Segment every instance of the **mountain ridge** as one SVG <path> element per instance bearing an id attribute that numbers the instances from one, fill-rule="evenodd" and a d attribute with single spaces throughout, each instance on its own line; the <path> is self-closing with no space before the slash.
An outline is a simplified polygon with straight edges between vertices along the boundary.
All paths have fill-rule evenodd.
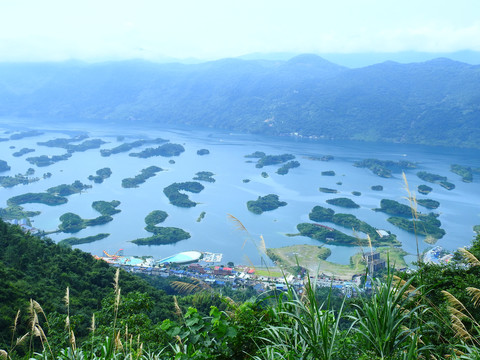
<path id="1" fill-rule="evenodd" d="M 246 60 L 231 58 L 196 64 L 167 63 L 162 64 L 139 60 L 87 64 L 78 62 L 54 63 L 0 63 L 0 95 L 4 100 L 0 105 L 0 116 L 70 118 L 124 123 L 173 124 L 192 125 L 271 135 L 291 135 L 313 138 L 365 140 L 479 148 L 480 128 L 477 121 L 480 117 L 480 67 L 444 58 L 433 59 L 425 62 L 404 64 L 391 61 L 354 69 L 337 65 L 314 54 L 303 54 L 287 60 Z"/>

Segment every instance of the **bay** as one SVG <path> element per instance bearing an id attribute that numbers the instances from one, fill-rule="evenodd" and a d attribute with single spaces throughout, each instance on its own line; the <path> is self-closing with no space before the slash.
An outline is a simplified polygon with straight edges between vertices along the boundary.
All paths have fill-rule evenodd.
<path id="1" fill-rule="evenodd" d="M 40 210 L 41 214 L 33 219 L 33 225 L 43 230 L 55 230 L 60 223 L 59 217 L 66 212 L 73 212 L 84 218 L 93 218 L 100 215 L 90 207 L 94 200 L 119 200 L 121 212 L 113 216 L 114 220 L 106 225 L 90 227 L 73 235 L 79 238 L 101 233 L 111 233 L 106 239 L 77 247 L 96 255 L 102 255 L 104 250 L 111 253 L 121 249 L 128 255 L 166 257 L 181 251 L 195 250 L 224 253 L 224 263 L 229 262 L 259 265 L 266 259 L 261 250 L 261 235 L 267 247 L 277 247 L 295 244 L 323 245 L 319 242 L 302 236 L 290 237 L 285 235 L 297 233 L 296 224 L 309 221 L 308 214 L 315 205 L 330 207 L 340 213 L 351 213 L 375 227 L 394 232 L 408 253 L 416 255 L 416 237 L 388 223 L 386 214 L 373 211 L 384 197 L 407 204 L 407 194 L 401 174 L 395 174 L 391 179 L 380 178 L 367 169 L 353 167 L 355 161 L 371 158 L 396 161 L 403 160 L 418 162 L 418 169 L 406 172 L 409 187 L 413 192 L 422 182 L 415 173 L 422 170 L 445 176 L 457 186 L 454 190 L 449 191 L 436 184 L 425 183 L 434 189 L 428 196 L 417 194 L 417 198 L 431 198 L 439 201 L 441 205 L 436 211 L 447 234 L 436 244 L 450 250 L 470 244 L 474 236 L 473 226 L 480 223 L 480 176 L 474 177 L 473 183 L 464 183 L 459 176 L 449 171 L 452 163 L 480 168 L 480 151 L 476 150 L 415 145 L 301 139 L 286 137 L 266 137 L 258 135 L 231 133 L 223 130 L 187 128 L 145 128 L 138 126 L 113 126 L 80 122 L 72 123 L 57 123 L 53 120 L 1 119 L 0 124 L 0 138 L 8 137 L 7 131 L 40 129 L 44 135 L 0 142 L 0 159 L 7 161 L 12 170 L 0 174 L 4 176 L 25 173 L 28 168 L 35 168 L 37 177 L 48 171 L 53 176 L 28 185 L 21 185 L 11 188 L 0 188 L 0 207 L 5 207 L 9 197 L 29 192 L 42 192 L 50 187 L 79 180 L 93 187 L 84 192 L 69 196 L 67 204 L 51 207 L 41 204 L 24 204 L 25 210 Z M 24 159 L 31 156 L 65 154 L 63 149 L 40 146 L 37 142 L 66 137 L 80 132 L 87 132 L 91 139 L 100 138 L 108 142 L 100 148 L 110 149 L 124 142 L 130 142 L 142 138 L 164 138 L 184 146 L 186 151 L 176 158 L 156 157 L 144 159 L 129 156 L 125 153 L 102 157 L 98 149 L 74 153 L 71 158 L 47 167 L 35 167 Z M 170 215 L 162 225 L 179 227 L 191 233 L 191 238 L 172 245 L 152 246 L 137 246 L 129 241 L 151 235 L 143 229 L 145 215 L 154 210 L 164 210 Z M 192 208 L 180 208 L 172 205 L 163 193 L 163 188 L 174 182 L 191 181 L 198 171 L 214 172 L 215 183 L 203 182 L 205 189 L 198 194 L 188 194 L 198 205 Z M 286 176 L 274 173 L 281 165 L 269 166 L 259 169 L 244 156 L 258 150 L 273 155 L 288 153 L 295 155 L 301 166 L 291 170 Z M 246 202 L 271 193 L 276 194 L 289 205 L 259 215 L 253 214 L 246 208 Z M 122 178 L 136 176 L 143 168 L 153 165 L 166 169 L 136 188 L 126 189 L 121 187 Z M 325 245 L 333 250 L 328 260 L 348 265 L 350 257 L 360 248 Z M 326 204 L 326 200 L 340 196 L 350 198 L 360 205 L 360 209 L 344 209 Z M 113 175 L 100 185 L 86 179 L 102 167 L 110 167 Z M 32 148 L 36 151 L 18 158 L 11 154 L 24 147 Z M 307 157 L 333 155 L 334 159 L 328 162 L 311 160 Z M 249 232 L 239 230 L 228 214 L 234 215 Z M 319 187 L 338 189 L 338 194 L 319 193 Z M 50 236 L 55 242 L 72 235 L 57 233 Z M 418 236 L 420 251 L 429 248 L 423 237 Z M 197 156 L 197 149 L 209 149 L 210 155 Z M 371 191 L 371 185 L 383 185 L 384 191 Z M 336 176 L 322 176 L 321 171 L 335 171 Z M 205 218 L 197 223 L 200 212 L 206 212 Z M 350 234 L 351 230 L 335 226 L 331 226 Z M 129 152 L 136 152 L 153 145 L 146 145 Z M 263 171 L 270 175 L 266 179 L 260 175 Z M 125 136 L 124 140 L 118 142 L 117 135 Z M 352 196 L 353 191 L 361 192 L 361 196 Z M 176 164 L 168 163 L 172 158 Z M 421 212 L 428 211 L 419 206 Z"/>

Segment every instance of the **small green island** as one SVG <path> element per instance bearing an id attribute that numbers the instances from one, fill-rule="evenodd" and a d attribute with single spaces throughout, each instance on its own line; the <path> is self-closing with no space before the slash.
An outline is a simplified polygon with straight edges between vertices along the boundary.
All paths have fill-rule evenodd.
<path id="1" fill-rule="evenodd" d="M 268 178 L 269 176 L 267 172 L 262 172 L 261 175 L 263 178 Z"/>
<path id="2" fill-rule="evenodd" d="M 65 148 L 69 153 L 78 152 L 83 152 L 92 149 L 96 149 L 100 148 L 103 144 L 106 144 L 106 142 L 100 139 L 90 139 L 76 145 L 74 144 L 70 144 L 65 147 Z"/>
<path id="3" fill-rule="evenodd" d="M 424 181 L 430 182 L 432 183 L 436 183 L 440 185 L 448 190 L 451 190 L 455 188 L 454 184 L 448 181 L 447 177 L 423 171 L 419 171 L 421 172 L 417 172 L 417 176 Z"/>
<path id="4" fill-rule="evenodd" d="M 9 206 L 14 205 L 20 205 L 28 203 L 41 203 L 50 206 L 55 206 L 64 204 L 68 202 L 66 197 L 73 194 L 80 193 L 84 190 L 93 187 L 90 185 L 86 185 L 82 183 L 78 179 L 70 185 L 64 184 L 49 188 L 46 192 L 42 193 L 28 193 L 12 197 L 6 201 Z"/>
<path id="5" fill-rule="evenodd" d="M 90 175 L 88 176 L 88 180 L 93 181 L 96 183 L 103 183 L 103 181 L 111 176 L 112 172 L 110 168 L 106 167 L 96 171 L 96 175 Z"/>
<path id="6" fill-rule="evenodd" d="M 266 153 L 258 151 L 255 151 L 254 153 L 247 155 L 243 156 L 246 158 L 262 158 L 266 156 Z"/>
<path id="7" fill-rule="evenodd" d="M 62 196 L 63 197 L 79 193 L 87 189 L 92 188 L 92 187 L 93 186 L 84 184 L 78 180 L 75 181 L 75 182 L 69 185 L 65 184 L 63 184 L 47 189 L 47 193 L 58 196 Z"/>
<path id="8" fill-rule="evenodd" d="M 322 171 L 321 174 L 323 176 L 334 176 L 336 175 L 335 171 L 329 170 L 331 171 Z"/>
<path id="9" fill-rule="evenodd" d="M 196 175 L 193 179 L 193 180 L 209 182 L 213 183 L 216 180 L 211 176 L 215 175 L 211 172 L 207 171 L 200 171 L 202 172 L 198 172 L 194 175 Z"/>
<path id="10" fill-rule="evenodd" d="M 44 142 L 38 142 L 37 144 L 42 146 L 63 148 L 69 153 L 79 152 L 83 152 L 92 149 L 97 149 L 107 142 L 100 139 L 92 139 L 86 140 L 79 144 L 71 144 L 74 142 L 78 142 L 89 137 L 86 135 L 80 135 L 73 138 L 60 138 L 51 140 Z"/>
<path id="11" fill-rule="evenodd" d="M 33 137 L 38 136 L 43 134 L 44 133 L 36 130 L 30 130 L 28 131 L 24 131 L 19 133 L 13 134 L 10 137 L 11 140 L 19 140 L 28 137 Z"/>
<path id="12" fill-rule="evenodd" d="M 409 161 L 401 160 L 403 161 L 393 161 L 387 160 L 387 161 L 375 159 L 365 159 L 365 160 L 354 162 L 353 166 L 361 168 L 367 168 L 379 177 L 388 178 L 392 177 L 392 172 L 400 172 L 405 171 L 410 169 L 414 169 L 418 166 L 414 163 Z"/>
<path id="13" fill-rule="evenodd" d="M 339 198 L 329 199 L 325 201 L 328 203 L 328 204 L 346 208 L 359 208 L 360 206 L 352 200 L 348 198 L 341 197 Z"/>
<path id="14" fill-rule="evenodd" d="M 121 204 L 121 202 L 117 200 L 113 200 L 109 202 L 107 201 L 94 201 L 92 204 L 92 208 L 98 212 L 102 215 L 109 216 L 111 216 L 120 212 L 121 212 L 121 210 L 116 208 Z"/>
<path id="15" fill-rule="evenodd" d="M 304 156 L 305 159 L 316 161 L 330 161 L 334 159 L 334 156 L 330 155 L 326 155 L 322 156 Z"/>
<path id="16" fill-rule="evenodd" d="M 189 233 L 182 229 L 174 227 L 156 227 L 156 229 L 153 236 L 148 237 L 144 238 L 140 238 L 130 241 L 133 243 L 140 245 L 159 245 L 172 244 L 182 240 L 190 239 L 191 235 Z"/>
<path id="17" fill-rule="evenodd" d="M 70 145 L 70 144 L 75 142 L 79 142 L 88 138 L 88 135 L 84 134 L 80 134 L 70 138 L 57 138 L 53 139 L 43 142 L 37 142 L 37 145 L 49 147 L 53 147 L 64 148 L 64 149 Z"/>
<path id="18" fill-rule="evenodd" d="M 170 203 L 176 206 L 181 207 L 189 208 L 190 207 L 194 207 L 198 204 L 190 200 L 189 196 L 179 191 L 186 191 L 194 193 L 198 193 L 202 191 L 204 187 L 200 182 L 190 182 L 174 183 L 166 187 L 163 191 L 164 193 L 170 201 Z"/>
<path id="19" fill-rule="evenodd" d="M 5 188 L 10 188 L 20 184 L 25 185 L 35 182 L 40 180 L 40 178 L 31 176 L 36 172 L 33 168 L 29 168 L 25 174 L 17 174 L 14 176 L 0 176 L 0 186 L 4 187 Z"/>
<path id="20" fill-rule="evenodd" d="M 139 140 L 129 143 L 124 143 L 118 146 L 111 149 L 101 149 L 100 152 L 101 156 L 106 157 L 108 157 L 114 154 L 122 153 L 123 152 L 127 152 L 133 149 L 133 148 L 140 147 L 147 144 L 162 144 L 167 142 L 169 141 L 161 138 L 156 138 L 158 139 L 150 140 L 145 140 L 143 139 Z"/>
<path id="21" fill-rule="evenodd" d="M 11 168 L 6 161 L 2 160 L 0 160 L 0 172 L 2 172 L 9 171 Z"/>
<path id="22" fill-rule="evenodd" d="M 440 228 L 441 223 L 438 219 L 438 214 L 430 213 L 427 215 L 422 215 L 415 221 L 403 218 L 404 217 L 391 217 L 387 219 L 390 223 L 402 229 L 411 233 L 415 233 L 429 237 L 437 240 L 441 238 L 445 235 L 446 231 Z"/>
<path id="23" fill-rule="evenodd" d="M 249 158 L 258 158 L 256 165 L 255 164 L 256 168 L 262 168 L 265 166 L 276 165 L 288 162 L 288 161 L 296 159 L 295 158 L 295 156 L 291 154 L 273 155 L 267 155 L 263 152 L 258 151 L 244 157 Z"/>
<path id="24" fill-rule="evenodd" d="M 255 200 L 251 200 L 247 202 L 247 206 L 248 210 L 256 214 L 261 214 L 266 211 L 271 211 L 283 206 L 287 206 L 287 203 L 283 201 L 279 201 L 278 195 L 273 194 L 269 194 L 265 196 L 260 196 Z"/>
<path id="25" fill-rule="evenodd" d="M 362 193 L 358 191 L 352 191 L 352 193 L 351 191 L 352 195 L 357 196 L 357 197 L 362 195 Z"/>
<path id="26" fill-rule="evenodd" d="M 65 233 L 75 233 L 89 226 L 103 225 L 113 220 L 111 216 L 106 215 L 102 215 L 96 218 L 92 219 L 82 219 L 79 215 L 69 212 L 61 215 L 59 219 L 62 222 L 59 226 L 59 230 Z"/>
<path id="27" fill-rule="evenodd" d="M 73 155 L 70 153 L 65 153 L 67 154 L 59 155 L 55 155 L 51 156 L 43 155 L 36 157 L 30 157 L 26 158 L 26 162 L 27 161 L 31 164 L 35 165 L 38 167 L 44 167 L 49 166 L 58 162 L 67 160 Z"/>
<path id="28" fill-rule="evenodd" d="M 242 182 L 244 183 L 248 183 L 252 180 L 248 179 L 243 179 Z"/>
<path id="29" fill-rule="evenodd" d="M 137 175 L 133 178 L 126 178 L 122 180 L 122 184 L 120 185 L 124 188 L 135 188 L 146 181 L 148 179 L 154 176 L 159 172 L 163 171 L 163 169 L 159 167 L 155 166 L 151 166 L 149 167 L 141 170 L 140 174 Z"/>
<path id="30" fill-rule="evenodd" d="M 82 238 L 72 237 L 67 238 L 62 240 L 57 244 L 61 245 L 68 246 L 78 245 L 95 242 L 101 240 L 111 235 L 108 233 L 99 233 L 99 234 Z"/>
<path id="31" fill-rule="evenodd" d="M 145 222 L 147 226 L 145 229 L 150 232 L 152 231 L 148 230 L 148 228 L 150 228 L 162 223 L 167 219 L 168 215 L 168 213 L 164 211 L 160 210 L 155 210 L 151 212 L 145 217 Z"/>
<path id="32" fill-rule="evenodd" d="M 419 185 L 417 188 L 417 189 L 420 194 L 427 195 L 433 190 L 432 188 L 426 185 Z"/>
<path id="33" fill-rule="evenodd" d="M 388 222 L 406 231 L 423 235 L 428 236 L 434 239 L 439 239 L 445 235 L 445 231 L 440 228 L 441 223 L 438 219 L 438 214 L 430 213 L 426 215 L 412 210 L 410 206 L 402 204 L 394 200 L 382 199 L 381 201 L 380 208 L 373 210 L 376 211 L 381 211 L 393 216 L 387 219 Z M 411 220 L 415 217 L 415 221 Z"/>
<path id="34" fill-rule="evenodd" d="M 297 161 L 289 161 L 278 169 L 276 172 L 276 173 L 280 175 L 284 175 L 288 174 L 289 170 L 300 166 L 300 163 Z"/>
<path id="35" fill-rule="evenodd" d="M 160 210 L 153 210 L 146 216 L 145 217 L 145 224 L 147 224 L 147 228 L 149 226 L 154 226 L 162 223 L 166 220 L 167 220 L 168 215 L 166 211 Z"/>
<path id="36" fill-rule="evenodd" d="M 450 171 L 462 177 L 462 181 L 465 182 L 469 183 L 473 181 L 473 174 L 476 173 L 476 174 L 480 174 L 480 168 L 475 168 L 475 169 L 468 166 L 465 166 L 456 164 L 452 164 Z"/>
<path id="37" fill-rule="evenodd" d="M 20 220 L 25 218 L 28 219 L 38 215 L 42 212 L 38 211 L 25 211 L 23 207 L 18 205 L 11 205 L 5 208 L 0 208 L 0 217 L 4 220 L 15 220 L 13 219 Z"/>
<path id="38" fill-rule="evenodd" d="M 197 155 L 202 156 L 210 154 L 210 151 L 207 149 L 200 149 L 198 150 L 197 151 Z"/>
<path id="39" fill-rule="evenodd" d="M 413 214 L 413 212 L 412 208 L 408 205 L 402 204 L 397 201 L 388 199 L 382 199 L 380 203 L 380 208 L 373 209 L 374 211 L 378 211 L 383 212 L 389 215 L 397 216 L 406 217 L 412 218 Z"/>
<path id="40" fill-rule="evenodd" d="M 50 206 L 55 206 L 64 204 L 68 202 L 67 198 L 61 196 L 53 195 L 49 193 L 27 193 L 12 197 L 7 200 L 7 206 L 20 205 L 30 203 L 39 203 Z"/>
<path id="41" fill-rule="evenodd" d="M 145 217 L 145 221 L 146 225 L 145 230 L 153 234 L 152 236 L 144 238 L 140 238 L 130 241 L 133 243 L 140 245 L 159 245 L 172 244 L 177 242 L 183 240 L 190 238 L 190 234 L 182 229 L 174 227 L 160 227 L 155 225 L 164 222 L 168 215 L 167 213 L 161 210 L 156 210 L 151 212 Z"/>
<path id="42" fill-rule="evenodd" d="M 83 219 L 78 215 L 70 212 L 63 214 L 60 218 L 61 223 L 59 226 L 59 230 L 66 233 L 75 233 L 90 226 L 102 225 L 108 223 L 114 219 L 110 216 L 120 212 L 121 210 L 115 208 L 120 205 L 120 201 L 114 200 L 109 202 L 105 201 L 96 201 L 92 203 L 92 208 L 99 212 L 102 215 L 93 219 Z"/>
<path id="43" fill-rule="evenodd" d="M 383 186 L 381 185 L 373 185 L 375 186 L 371 186 L 371 190 L 376 191 L 383 191 Z"/>
<path id="44" fill-rule="evenodd" d="M 319 189 L 320 192 L 325 193 L 338 193 L 338 190 L 329 188 L 321 187 Z"/>
<path id="45" fill-rule="evenodd" d="M 327 208 L 320 206 L 315 206 L 309 214 L 309 219 L 316 222 L 330 222 L 340 226 L 367 234 L 370 238 L 371 242 L 373 246 L 401 246 L 400 242 L 397 240 L 395 235 L 388 232 L 381 232 L 365 222 L 358 219 L 355 215 L 349 214 L 336 213 L 333 209 Z M 363 239 L 347 235 L 339 231 L 321 224 L 314 224 L 304 223 L 298 225 L 297 228 L 300 232 L 300 234 L 306 236 L 332 244 L 339 245 L 357 245 L 368 246 L 368 239 Z"/>
<path id="46" fill-rule="evenodd" d="M 196 221 L 199 222 L 201 222 L 204 218 L 206 214 L 205 210 L 204 212 L 203 210 L 198 217 Z"/>
<path id="47" fill-rule="evenodd" d="M 35 150 L 36 149 L 26 148 L 22 148 L 22 149 L 18 151 L 13 153 L 12 156 L 16 157 L 20 157 L 28 153 L 34 152 Z"/>
<path id="48" fill-rule="evenodd" d="M 131 153 L 128 155 L 132 157 L 147 158 L 158 156 L 167 157 L 178 156 L 185 151 L 184 147 L 179 144 L 167 143 L 155 148 L 148 148 L 140 152 L 136 153 Z"/>
<path id="49" fill-rule="evenodd" d="M 440 203 L 438 201 L 430 199 L 416 199 L 417 204 L 429 209 L 437 209 L 440 205 Z"/>

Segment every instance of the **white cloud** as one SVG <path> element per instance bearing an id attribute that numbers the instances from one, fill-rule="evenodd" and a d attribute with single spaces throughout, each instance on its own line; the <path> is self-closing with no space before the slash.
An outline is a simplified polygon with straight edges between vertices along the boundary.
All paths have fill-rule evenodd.
<path id="1" fill-rule="evenodd" d="M 178 0 L 174 1 L 152 0 L 101 0 L 17 0 L 12 1 L 0 1 L 0 60 L 59 60 L 71 58 L 90 59 L 143 57 L 153 59 L 162 56 L 212 58 L 241 55 L 246 53 L 283 51 L 298 52 L 387 52 L 411 50 L 421 51 L 444 52 L 468 49 L 480 51 L 480 7 L 475 0 L 421 0 L 336 0 L 299 0 L 295 2 L 284 0 Z"/>

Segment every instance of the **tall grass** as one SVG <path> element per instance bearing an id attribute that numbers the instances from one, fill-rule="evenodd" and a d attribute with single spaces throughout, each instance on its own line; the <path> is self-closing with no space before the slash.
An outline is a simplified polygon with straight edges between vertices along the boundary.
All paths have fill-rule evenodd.
<path id="1" fill-rule="evenodd" d="M 388 358 L 399 352 L 407 351 L 417 353 L 420 349 L 410 349 L 413 340 L 418 340 L 417 331 L 419 326 L 417 320 L 420 313 L 426 309 L 424 305 L 416 304 L 416 296 L 420 293 L 412 285 L 413 277 L 406 281 L 396 279 L 388 263 L 387 275 L 384 280 L 372 279 L 372 285 L 371 296 L 360 294 L 358 303 L 353 305 L 354 313 L 348 317 L 353 321 L 351 328 L 363 341 L 363 351 L 373 351 L 375 355 L 382 359 Z"/>
<path id="2" fill-rule="evenodd" d="M 286 295 L 277 296 L 277 305 L 273 308 L 276 319 L 281 325 L 272 325 L 265 329 L 265 336 L 259 337 L 266 345 L 260 348 L 260 355 L 254 356 L 254 359 L 319 359 L 323 360 L 334 359 L 338 351 L 337 340 L 339 333 L 339 322 L 342 316 L 344 302 L 336 314 L 330 306 L 330 294 L 325 302 L 319 303 L 315 295 L 316 286 L 310 282 L 309 276 L 307 283 L 301 296 L 290 285 Z"/>

